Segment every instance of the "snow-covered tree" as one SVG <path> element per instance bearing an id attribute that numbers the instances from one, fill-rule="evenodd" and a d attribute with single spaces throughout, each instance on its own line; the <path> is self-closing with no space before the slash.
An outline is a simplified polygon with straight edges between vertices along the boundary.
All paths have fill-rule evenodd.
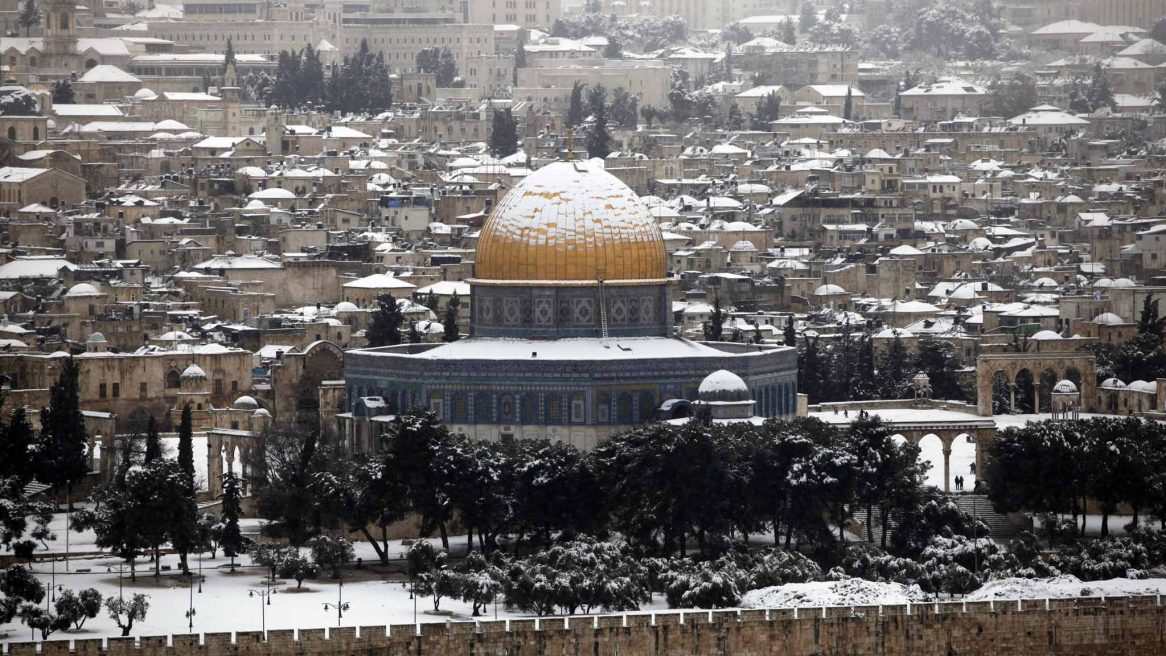
<path id="1" fill-rule="evenodd" d="M 102 607 L 102 595 L 96 588 L 88 588 L 77 593 L 72 590 L 66 589 L 59 594 L 54 606 L 58 617 L 78 630 L 82 628 L 87 619 L 95 618 L 99 613 Z"/>
<path id="2" fill-rule="evenodd" d="M 331 578 L 336 579 L 340 578 L 340 567 L 344 564 L 355 560 L 355 552 L 351 541 L 343 537 L 332 537 L 325 535 L 313 537 L 307 544 L 311 551 L 313 562 L 321 568 L 329 568 L 331 572 Z"/>
<path id="3" fill-rule="evenodd" d="M 129 599 L 111 597 L 105 600 L 105 606 L 110 617 L 122 631 L 122 637 L 129 636 L 135 621 L 141 621 L 145 619 L 149 606 L 148 595 L 138 593 Z"/>

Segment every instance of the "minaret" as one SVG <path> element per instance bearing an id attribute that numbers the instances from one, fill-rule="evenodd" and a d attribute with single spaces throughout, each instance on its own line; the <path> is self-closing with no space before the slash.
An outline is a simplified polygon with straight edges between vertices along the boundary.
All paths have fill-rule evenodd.
<path id="1" fill-rule="evenodd" d="M 76 15 L 76 5 L 74 0 L 49 0 L 44 10 L 44 37 L 45 53 L 49 66 L 53 68 L 73 68 L 72 64 L 77 54 Z"/>

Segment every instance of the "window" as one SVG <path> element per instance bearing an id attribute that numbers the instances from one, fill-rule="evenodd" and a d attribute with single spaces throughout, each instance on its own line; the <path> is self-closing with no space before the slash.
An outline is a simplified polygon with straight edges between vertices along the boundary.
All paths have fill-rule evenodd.
<path id="1" fill-rule="evenodd" d="M 106 383 L 99 383 L 99 398 L 104 400 L 107 396 L 107 387 Z"/>
<path id="2" fill-rule="evenodd" d="M 165 379 L 165 387 L 168 389 L 176 389 L 180 387 L 180 375 L 178 371 L 173 369 L 167 373 Z"/>
<path id="3" fill-rule="evenodd" d="M 146 399 L 148 396 L 148 386 L 147 382 L 139 382 L 139 399 Z"/>
<path id="4" fill-rule="evenodd" d="M 214 392 L 216 395 L 220 395 L 224 393 L 224 380 L 215 378 L 214 383 Z"/>
<path id="5" fill-rule="evenodd" d="M 234 392 L 238 391 L 238 380 L 232 380 L 231 383 L 231 388 L 232 392 Z"/>
<path id="6" fill-rule="evenodd" d="M 111 390 L 113 399 L 120 398 L 120 383 L 114 382 L 116 383 L 112 383 L 112 387 Z"/>

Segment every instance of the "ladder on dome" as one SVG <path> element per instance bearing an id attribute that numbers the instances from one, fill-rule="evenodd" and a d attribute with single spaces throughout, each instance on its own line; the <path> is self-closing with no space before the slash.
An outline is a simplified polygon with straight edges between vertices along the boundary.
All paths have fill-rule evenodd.
<path id="1" fill-rule="evenodd" d="M 599 285 L 601 303 L 600 308 L 601 338 L 606 339 L 609 337 L 604 280 L 605 269 L 600 269 L 596 272 Z"/>

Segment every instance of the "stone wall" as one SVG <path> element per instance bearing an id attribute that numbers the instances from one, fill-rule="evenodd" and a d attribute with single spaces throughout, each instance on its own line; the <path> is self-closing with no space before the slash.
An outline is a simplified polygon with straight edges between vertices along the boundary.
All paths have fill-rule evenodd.
<path id="1" fill-rule="evenodd" d="M 904 606 L 810 609 L 702 611 L 499 621 L 325 629 L 269 631 L 265 642 L 259 632 L 209 634 L 94 640 L 53 641 L 44 644 L 40 654 L 164 656 L 255 656 L 349 654 L 402 654 L 434 656 L 506 654 L 510 656 L 553 654 L 717 656 L 734 654 L 745 655 L 817 656 L 851 654 L 996 656 L 1091 655 L 1144 656 L 1166 653 L 1164 615 L 1160 597 L 1136 597 L 928 604 Z M 38 653 L 34 643 L 9 643 L 7 654 L 28 656 Z"/>

